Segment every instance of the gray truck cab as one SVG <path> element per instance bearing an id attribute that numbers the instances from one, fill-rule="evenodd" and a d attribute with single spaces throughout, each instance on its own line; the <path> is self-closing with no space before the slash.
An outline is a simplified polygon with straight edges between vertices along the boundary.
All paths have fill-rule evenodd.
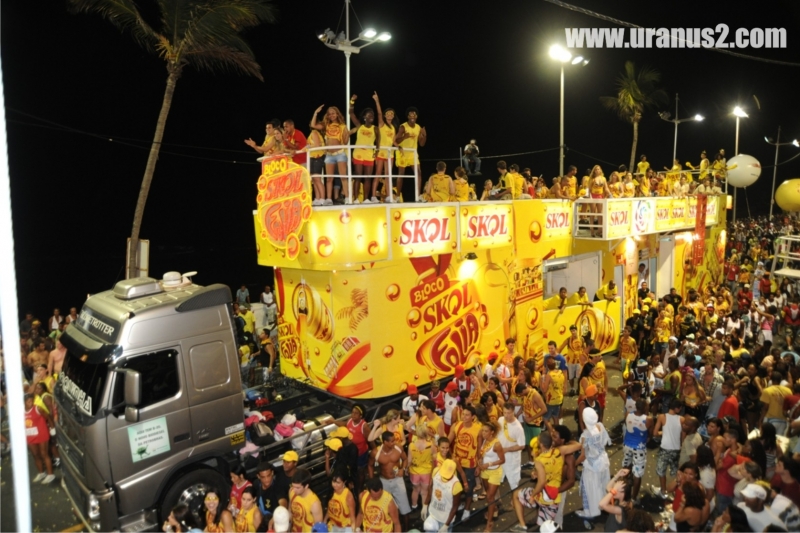
<path id="1" fill-rule="evenodd" d="M 245 440 L 242 410 L 242 388 L 234 326 L 231 317 L 231 291 L 224 285 L 199 286 L 177 273 L 168 273 L 163 280 L 137 278 L 118 282 L 113 289 L 89 297 L 77 318 L 60 338 L 68 352 L 55 391 L 59 412 L 57 431 L 63 466 L 63 487 L 84 524 L 93 531 L 154 529 L 175 504 L 211 488 L 221 492 L 228 485 L 225 455 L 241 447 Z"/>

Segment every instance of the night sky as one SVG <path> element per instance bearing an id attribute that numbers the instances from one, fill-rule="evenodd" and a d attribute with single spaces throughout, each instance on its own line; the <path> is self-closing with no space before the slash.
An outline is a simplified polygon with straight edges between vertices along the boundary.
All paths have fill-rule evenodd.
<path id="1" fill-rule="evenodd" d="M 97 15 L 72 15 L 63 1 L 6 0 L 0 6 L 2 55 L 20 307 L 46 319 L 54 307 L 81 306 L 86 294 L 107 289 L 123 276 L 125 246 L 166 80 L 165 62 L 143 51 L 133 40 Z M 245 35 L 262 67 L 264 82 L 230 73 L 208 74 L 187 68 L 178 83 L 143 222 L 142 238 L 151 239 L 151 275 L 159 277 L 168 270 L 198 270 L 197 283 L 247 284 L 255 297 L 270 279 L 269 270 L 256 264 L 252 217 L 259 166 L 243 139 L 262 141 L 266 120 L 293 118 L 303 132 L 319 104 L 346 106 L 344 54 L 324 47 L 315 37 L 323 29 L 344 30 L 343 4 L 340 0 L 277 1 L 279 20 Z M 361 105 L 372 104 L 371 93 L 377 89 L 384 107 L 419 109 L 419 123 L 428 130 L 428 145 L 421 150 L 424 176 L 432 172 L 437 160 L 455 158 L 471 136 L 476 138 L 484 156 L 553 149 L 558 147 L 559 67 L 546 53 L 552 42 L 564 43 L 564 27 L 606 27 L 615 25 L 538 0 L 486 2 L 355 0 L 351 39 L 365 26 L 392 32 L 392 41 L 374 44 L 352 58 L 351 86 Z M 729 112 L 739 104 L 751 115 L 741 121 L 740 152 L 756 156 L 765 168 L 758 183 L 739 197 L 738 214 L 767 212 L 775 148 L 764 142 L 781 124 L 783 141 L 800 137 L 799 68 L 742 59 L 707 50 L 583 50 L 592 61 L 585 67 L 566 67 L 566 162 L 582 170 L 598 162 L 607 174 L 629 158 L 633 129 L 599 104 L 599 96 L 615 94 L 615 80 L 627 59 L 659 70 L 672 101 L 662 109 L 674 113 L 674 93 L 680 93 L 680 118 L 703 113 L 705 122 L 680 124 L 678 159 L 698 164 L 700 151 L 733 153 L 735 122 Z M 731 27 L 786 27 L 787 50 L 745 49 L 738 52 L 760 57 L 800 63 L 800 3 L 790 0 L 750 3 L 748 9 L 723 1 L 654 3 L 574 0 L 574 4 L 644 27 L 704 27 L 724 22 Z M 649 110 L 641 122 L 638 154 L 645 153 L 655 168 L 671 164 L 674 128 Z M 558 172 L 558 150 L 505 158 L 549 178 Z M 800 176 L 800 157 L 779 168 L 778 181 Z M 484 176 L 494 177 L 494 159 L 484 160 Z M 781 162 L 800 152 L 783 146 Z"/>

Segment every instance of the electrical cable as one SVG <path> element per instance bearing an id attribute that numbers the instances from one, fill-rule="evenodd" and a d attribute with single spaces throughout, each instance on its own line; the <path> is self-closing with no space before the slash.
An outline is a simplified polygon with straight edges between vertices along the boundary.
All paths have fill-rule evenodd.
<path id="1" fill-rule="evenodd" d="M 569 4 L 560 0 L 543 0 L 560 7 L 622 26 L 626 27 L 639 29 L 645 27 L 624 21 L 583 8 Z M 701 47 L 705 49 L 729 55 L 739 58 L 786 66 L 800 67 L 800 63 L 769 59 L 740 53 L 725 49 L 714 47 Z M 689 42 L 688 40 L 676 37 L 675 39 L 685 42 Z"/>

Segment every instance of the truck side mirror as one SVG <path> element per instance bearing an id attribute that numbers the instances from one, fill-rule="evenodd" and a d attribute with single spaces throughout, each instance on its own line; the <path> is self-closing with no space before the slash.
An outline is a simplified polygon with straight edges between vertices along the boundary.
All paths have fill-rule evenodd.
<path id="1" fill-rule="evenodd" d="M 124 382 L 124 394 L 126 407 L 135 407 L 139 405 L 141 401 L 141 373 L 135 370 L 127 369 L 126 368 Z"/>
<path id="2" fill-rule="evenodd" d="M 131 406 L 126 406 L 125 411 L 125 418 L 126 422 L 131 423 L 135 423 L 139 421 L 139 408 Z"/>

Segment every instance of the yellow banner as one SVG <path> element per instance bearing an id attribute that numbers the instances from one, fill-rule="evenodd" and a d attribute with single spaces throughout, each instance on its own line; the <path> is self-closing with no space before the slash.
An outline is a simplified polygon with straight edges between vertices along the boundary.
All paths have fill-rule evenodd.
<path id="1" fill-rule="evenodd" d="M 506 245 L 511 246 L 513 242 L 513 229 L 512 204 L 508 202 L 499 204 L 460 204 L 460 228 L 461 250 L 465 252 Z"/>
<path id="2" fill-rule="evenodd" d="M 572 202 L 561 200 L 557 200 L 552 202 L 548 201 L 544 202 L 544 224 L 542 230 L 542 237 L 546 240 L 571 236 L 573 223 L 572 218 L 573 207 Z"/>
<path id="3" fill-rule="evenodd" d="M 390 217 L 392 240 L 391 244 L 393 259 L 399 259 L 413 257 L 419 257 L 452 252 L 456 250 L 458 246 L 457 210 L 458 204 L 431 207 L 400 207 L 390 209 Z"/>
<path id="4" fill-rule="evenodd" d="M 609 203 L 607 215 L 608 219 L 608 237 L 622 237 L 631 235 L 632 223 L 632 201 L 614 201 Z"/>

